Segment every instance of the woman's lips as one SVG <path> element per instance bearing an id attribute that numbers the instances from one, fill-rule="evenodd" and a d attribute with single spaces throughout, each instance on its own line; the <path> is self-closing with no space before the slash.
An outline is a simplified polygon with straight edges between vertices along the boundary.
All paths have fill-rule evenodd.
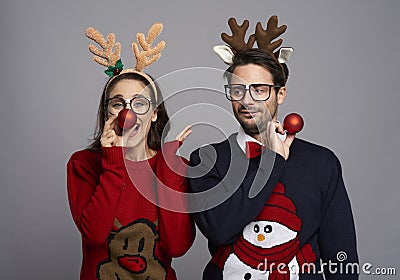
<path id="1" fill-rule="evenodd" d="M 133 128 L 129 130 L 129 137 L 133 137 L 139 132 L 140 124 L 136 123 L 135 126 L 131 127 Z"/>

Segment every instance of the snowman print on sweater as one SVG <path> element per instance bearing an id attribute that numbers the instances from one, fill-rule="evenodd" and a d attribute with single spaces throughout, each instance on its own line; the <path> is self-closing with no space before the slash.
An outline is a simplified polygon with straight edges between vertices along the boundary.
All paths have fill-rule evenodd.
<path id="1" fill-rule="evenodd" d="M 225 254 L 227 257 L 222 267 L 223 273 L 223 279 L 238 280 L 256 280 L 260 279 L 293 280 L 299 279 L 299 273 L 305 266 L 302 264 L 315 262 L 316 257 L 310 244 L 306 244 L 300 248 L 300 241 L 298 236 L 301 226 L 301 219 L 297 216 L 295 206 L 291 200 L 284 193 L 284 184 L 278 183 L 274 189 L 272 195 L 262 210 L 253 222 L 249 223 L 244 229 L 241 236 L 234 245 L 230 247 L 230 254 Z"/>

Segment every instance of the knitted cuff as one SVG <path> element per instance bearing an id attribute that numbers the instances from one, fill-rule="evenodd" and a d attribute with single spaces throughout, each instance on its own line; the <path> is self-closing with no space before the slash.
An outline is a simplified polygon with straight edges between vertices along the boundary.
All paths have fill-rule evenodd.
<path id="1" fill-rule="evenodd" d="M 167 142 L 162 145 L 161 150 L 163 155 L 169 157 L 167 156 L 176 155 L 176 153 L 179 148 L 183 143 L 182 141 L 176 140 L 172 140 L 174 141 Z"/>
<path id="2" fill-rule="evenodd" d="M 124 147 L 117 146 L 113 146 L 111 147 L 102 147 L 103 155 L 103 159 L 104 163 L 109 164 L 124 164 L 124 155 L 126 148 Z"/>
<path id="3" fill-rule="evenodd" d="M 271 173 L 272 178 L 273 177 L 277 177 L 279 178 L 283 167 L 285 166 L 286 161 L 281 155 L 277 153 L 275 158 L 274 167 Z"/>
<path id="4" fill-rule="evenodd" d="M 266 172 L 270 171 L 270 177 L 279 177 L 282 170 L 286 162 L 286 160 L 279 154 L 269 149 L 265 149 L 265 150 L 261 157 L 261 161 L 259 167 L 262 171 Z"/>

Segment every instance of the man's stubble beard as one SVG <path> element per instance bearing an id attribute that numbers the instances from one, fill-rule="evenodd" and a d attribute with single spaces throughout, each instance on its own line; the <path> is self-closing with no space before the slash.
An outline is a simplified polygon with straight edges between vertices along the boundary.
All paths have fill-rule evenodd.
<path id="1" fill-rule="evenodd" d="M 263 117 L 258 119 L 252 119 L 255 121 L 250 124 L 243 120 L 243 116 L 238 112 L 245 106 L 241 105 L 238 109 L 238 111 L 234 110 L 234 113 L 235 117 L 238 121 L 246 134 L 253 137 L 253 138 L 263 132 L 267 129 L 267 124 L 276 117 L 277 113 L 278 104 L 276 100 L 273 109 L 272 107 L 272 112 L 269 111 L 267 107 L 262 111 L 263 113 Z"/>

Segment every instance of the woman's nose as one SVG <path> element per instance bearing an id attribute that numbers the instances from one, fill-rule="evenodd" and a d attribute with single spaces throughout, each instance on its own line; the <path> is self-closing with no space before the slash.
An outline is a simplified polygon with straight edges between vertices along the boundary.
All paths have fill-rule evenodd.
<path id="1" fill-rule="evenodd" d="M 125 102 L 125 109 L 132 109 L 131 106 L 130 102 Z"/>

